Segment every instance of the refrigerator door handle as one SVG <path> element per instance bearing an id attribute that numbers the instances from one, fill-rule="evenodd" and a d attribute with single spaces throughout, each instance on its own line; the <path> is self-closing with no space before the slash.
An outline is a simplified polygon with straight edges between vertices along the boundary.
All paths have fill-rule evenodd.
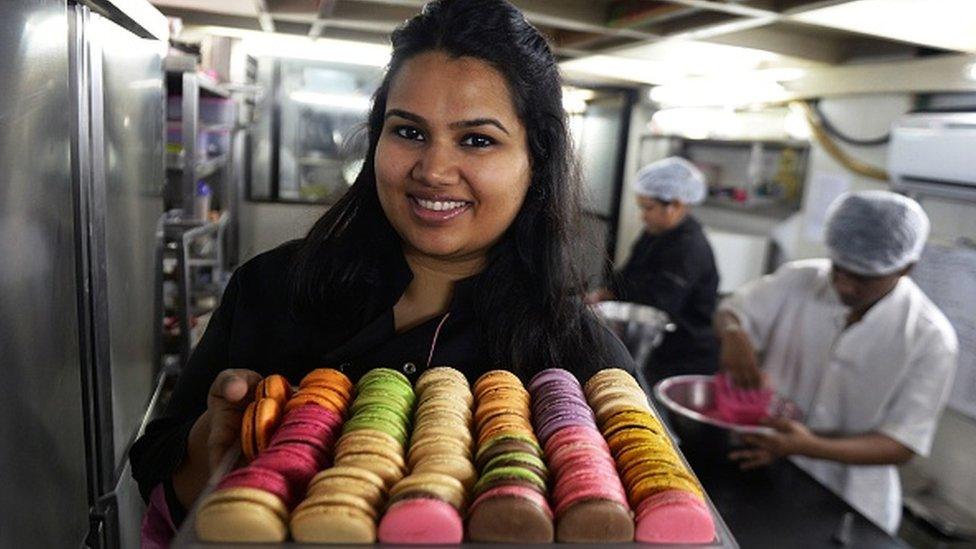
<path id="1" fill-rule="evenodd" d="M 118 540 L 108 540 L 109 536 L 113 536 L 113 532 L 117 532 L 117 528 L 112 527 L 118 520 L 118 509 L 115 492 L 113 491 L 99 497 L 89 512 L 89 530 L 84 542 L 84 547 L 96 549 L 108 547 L 118 547 Z"/>

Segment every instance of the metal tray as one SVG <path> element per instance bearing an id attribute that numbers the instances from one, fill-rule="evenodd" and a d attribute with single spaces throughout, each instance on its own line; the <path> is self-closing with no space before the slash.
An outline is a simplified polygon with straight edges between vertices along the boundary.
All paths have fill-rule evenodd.
<path id="1" fill-rule="evenodd" d="M 173 548 L 187 548 L 212 549 L 217 547 L 227 549 L 235 548 L 244 549 L 260 548 L 271 549 L 313 547 L 319 545 L 294 542 L 287 542 L 270 544 L 242 543 L 229 544 L 204 542 L 197 537 L 194 526 L 198 507 L 206 495 L 213 491 L 221 478 L 231 469 L 238 459 L 240 450 L 236 449 L 226 455 L 217 472 L 211 479 L 179 530 L 171 546 Z M 712 513 L 716 531 L 716 538 L 713 542 L 706 544 L 682 545 L 678 547 L 685 548 L 705 547 L 711 548 L 738 549 L 738 544 L 711 500 L 706 493 L 706 502 Z M 605 545 L 589 544 L 570 544 L 554 543 L 552 544 L 533 544 L 532 547 L 601 547 Z M 663 547 L 667 545 L 640 543 L 611 544 L 615 547 L 645 546 L 650 547 Z M 463 543 L 459 545 L 464 548 L 497 547 L 499 544 Z M 647 395 L 651 394 L 642 375 L 636 377 Z M 361 548 L 367 545 L 322 545 L 322 547 L 340 547 Z M 679 456 L 687 468 L 691 469 L 681 450 L 675 445 Z M 649 402 L 656 415 L 660 418 L 653 400 L 649 398 Z M 385 544 L 374 544 L 373 547 L 381 547 Z M 674 437 L 668 428 L 669 435 L 673 441 Z"/>

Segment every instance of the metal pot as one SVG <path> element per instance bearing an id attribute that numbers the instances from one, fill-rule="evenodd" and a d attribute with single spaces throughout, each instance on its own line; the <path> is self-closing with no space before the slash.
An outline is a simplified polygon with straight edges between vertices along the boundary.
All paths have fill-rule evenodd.
<path id="1" fill-rule="evenodd" d="M 656 308 L 640 304 L 616 301 L 604 301 L 593 305 L 593 309 L 607 324 L 611 330 L 625 345 L 639 367 L 645 364 L 651 352 L 655 348 L 660 345 L 666 333 L 675 331 L 675 327 L 666 313 Z"/>

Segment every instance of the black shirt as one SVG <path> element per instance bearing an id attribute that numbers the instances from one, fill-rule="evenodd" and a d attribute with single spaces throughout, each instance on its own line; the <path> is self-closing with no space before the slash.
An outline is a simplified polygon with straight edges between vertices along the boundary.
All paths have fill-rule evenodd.
<path id="1" fill-rule="evenodd" d="M 651 235 L 645 231 L 634 244 L 629 260 L 620 270 L 614 273 L 611 288 L 618 300 L 646 304 L 666 312 L 676 326 L 676 331 L 666 335 L 661 345 L 652 355 L 648 373 L 649 377 L 658 379 L 664 376 L 685 373 L 713 373 L 717 366 L 718 343 L 712 325 L 717 299 L 717 291 L 719 279 L 712 251 L 700 224 L 689 214 L 678 226 L 658 235 Z"/>
<path id="2" fill-rule="evenodd" d="M 470 382 L 495 367 L 488 363 L 479 323 L 473 309 L 473 294 L 478 276 L 457 282 L 447 314 L 396 334 L 392 308 L 414 276 L 402 256 L 383 270 L 385 275 L 363 299 L 366 304 L 365 320 L 325 324 L 300 320 L 290 306 L 287 291 L 288 265 L 299 243 L 295 241 L 258 256 L 241 266 L 233 275 L 220 304 L 181 375 L 164 413 L 148 425 L 145 434 L 135 443 L 130 454 L 133 474 L 145 499 L 157 484 L 170 478 L 184 458 L 189 431 L 196 419 L 205 411 L 208 389 L 219 372 L 227 368 L 251 369 L 262 375 L 282 374 L 295 386 L 310 369 L 330 366 L 344 371 L 354 382 L 368 369 L 382 366 L 398 369 L 414 381 L 429 366 L 451 366 L 463 372 Z M 633 361 L 622 343 L 600 324 L 604 362 L 634 372 Z M 584 382 L 596 371 L 594 364 L 563 365 Z M 587 323 L 599 323 L 593 315 L 586 315 Z"/>

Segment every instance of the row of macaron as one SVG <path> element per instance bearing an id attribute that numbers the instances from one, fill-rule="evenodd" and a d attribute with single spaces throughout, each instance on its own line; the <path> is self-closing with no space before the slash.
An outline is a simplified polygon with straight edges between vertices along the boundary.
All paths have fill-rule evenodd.
<path id="1" fill-rule="evenodd" d="M 230 472 L 200 504 L 195 525 L 199 538 L 208 541 L 234 542 L 239 541 L 281 541 L 288 535 L 291 510 L 306 491 L 308 484 L 320 470 L 331 470 L 334 446 L 343 426 L 343 420 L 352 392 L 352 383 L 343 375 L 333 370 L 316 370 L 303 379 L 296 394 L 292 395 L 291 387 L 283 377 L 273 376 L 263 379 L 256 388 L 254 398 L 243 413 L 241 429 L 241 445 L 247 464 Z M 309 395 L 317 395 L 324 392 L 329 393 L 329 405 L 309 403 Z"/>
<path id="2" fill-rule="evenodd" d="M 704 499 L 704 493 L 696 478 L 686 466 L 661 423 L 651 410 L 644 391 L 630 374 L 622 370 L 606 369 L 592 376 L 585 385 L 585 391 L 590 408 L 595 411 L 596 420 L 613 458 L 627 495 L 628 501 L 635 514 L 635 539 L 642 542 L 676 544 L 709 543 L 715 539 L 715 527 L 712 515 Z"/>
<path id="3" fill-rule="evenodd" d="M 467 517 L 467 539 L 474 541 L 624 541 L 633 538 L 634 527 L 627 501 L 642 503 L 650 486 L 644 473 L 624 491 L 614 466 L 620 464 L 596 426 L 598 416 L 606 435 L 609 420 L 640 410 L 656 422 L 636 381 L 623 370 L 604 371 L 590 379 L 585 396 L 576 378 L 564 370 L 552 369 L 539 373 L 529 384 L 530 394 L 515 375 L 504 371 L 492 371 L 475 381 L 473 395 L 463 374 L 449 368 L 432 368 L 422 375 L 414 389 L 400 372 L 379 368 L 360 379 L 343 433 L 336 443 L 335 464 L 309 481 L 306 467 L 307 496 L 291 513 L 291 536 L 298 541 L 345 543 L 380 541 L 391 543 L 458 543 L 465 537 L 462 517 Z M 242 448 L 255 461 L 240 471 L 253 470 L 267 452 L 275 456 L 275 421 L 257 412 L 276 409 L 265 401 L 271 398 L 285 414 L 280 426 L 289 425 L 293 413 L 308 408 L 322 409 L 341 419 L 352 390 L 347 378 L 335 370 L 322 369 L 308 375 L 293 397 L 285 379 L 272 375 L 261 383 L 242 423 Z M 281 524 L 260 533 L 246 527 L 225 528 L 232 539 L 216 539 L 214 529 L 200 528 L 205 512 L 198 521 L 198 534 L 213 541 L 260 541 L 283 540 Z M 638 512 L 638 541 L 683 541 L 687 533 L 657 532 L 648 538 L 647 504 Z M 700 489 L 678 459 L 657 460 L 657 453 L 646 454 L 643 461 L 669 463 L 679 470 L 673 477 L 689 480 L 700 497 Z M 629 445 L 622 457 L 635 456 L 652 447 Z M 658 422 L 657 430 L 667 445 L 653 448 L 676 455 Z M 283 521 L 295 500 L 281 495 L 287 511 L 272 513 Z M 672 482 L 658 485 L 656 492 L 675 492 Z M 655 498 L 686 507 L 685 498 Z M 327 465 L 329 452 L 321 452 L 319 464 Z M 325 434 L 320 444 L 328 447 L 334 439 Z M 609 422 L 610 428 L 623 425 L 620 419 Z M 669 504 L 653 506 L 671 512 Z M 228 479 L 245 475 L 235 470 Z M 310 382 L 317 377 L 331 382 Z M 551 479 L 545 462 L 554 470 Z M 472 442 L 478 450 L 472 457 Z"/>

